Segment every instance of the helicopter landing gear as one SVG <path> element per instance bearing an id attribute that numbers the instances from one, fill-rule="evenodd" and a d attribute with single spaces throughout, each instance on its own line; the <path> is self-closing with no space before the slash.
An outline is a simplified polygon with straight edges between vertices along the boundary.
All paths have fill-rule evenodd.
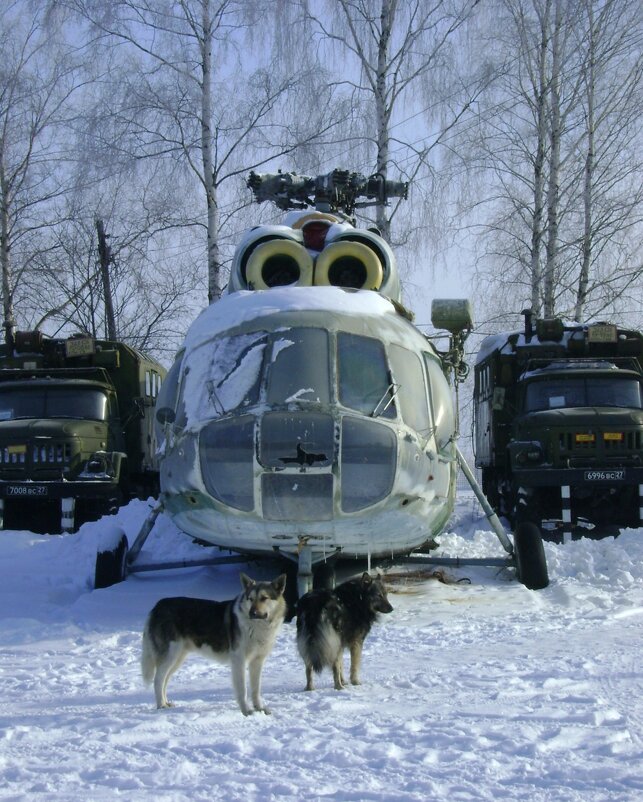
<path id="1" fill-rule="evenodd" d="M 318 553 L 314 554 L 310 544 L 302 542 L 299 547 L 297 556 L 296 571 L 293 563 L 289 562 L 286 570 L 289 577 L 289 585 L 291 589 L 296 585 L 296 599 L 312 590 L 332 590 L 335 586 L 336 581 L 335 562 L 335 555 L 323 556 Z M 293 554 L 288 560 L 294 560 Z"/>
<path id="2" fill-rule="evenodd" d="M 312 548 L 307 544 L 303 544 L 300 549 L 299 553 L 297 579 L 297 592 L 298 598 L 313 589 L 312 553 Z"/>

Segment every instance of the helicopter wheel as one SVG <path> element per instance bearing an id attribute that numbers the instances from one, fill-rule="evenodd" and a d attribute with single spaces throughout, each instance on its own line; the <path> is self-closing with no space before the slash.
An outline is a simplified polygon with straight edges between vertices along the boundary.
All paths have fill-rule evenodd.
<path id="1" fill-rule="evenodd" d="M 95 576 L 94 587 L 97 589 L 109 587 L 126 579 L 127 569 L 128 542 L 126 536 L 119 526 L 107 533 L 107 542 L 103 542 L 103 548 L 97 552 L 95 566 Z"/>

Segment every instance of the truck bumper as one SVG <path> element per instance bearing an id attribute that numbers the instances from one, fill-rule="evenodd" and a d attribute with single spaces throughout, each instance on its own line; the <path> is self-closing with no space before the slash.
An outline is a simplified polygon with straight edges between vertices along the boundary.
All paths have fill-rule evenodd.
<path id="1" fill-rule="evenodd" d="M 595 468 L 545 469 L 514 469 L 513 479 L 515 487 L 535 487 L 588 486 L 615 487 L 634 486 L 643 484 L 643 467 L 626 467 L 602 469 Z"/>

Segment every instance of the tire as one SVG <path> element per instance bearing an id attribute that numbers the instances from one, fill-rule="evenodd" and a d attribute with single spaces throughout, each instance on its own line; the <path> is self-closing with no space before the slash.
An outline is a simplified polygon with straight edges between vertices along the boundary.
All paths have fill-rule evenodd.
<path id="1" fill-rule="evenodd" d="M 110 549 L 108 542 L 97 553 L 95 567 L 95 578 L 94 585 L 96 589 L 106 588 L 125 580 L 127 573 L 128 540 L 122 530 L 115 528 L 110 534 L 110 538 L 114 543 Z"/>
<path id="2" fill-rule="evenodd" d="M 548 572 L 542 537 L 540 530 L 534 523 L 524 522 L 517 526 L 514 536 L 514 548 L 517 579 L 529 589 L 534 590 L 542 589 L 548 586 L 549 582 Z"/>

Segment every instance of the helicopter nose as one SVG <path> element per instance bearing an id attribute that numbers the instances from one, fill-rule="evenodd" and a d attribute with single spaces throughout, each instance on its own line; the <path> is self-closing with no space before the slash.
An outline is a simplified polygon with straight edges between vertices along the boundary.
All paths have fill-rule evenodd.
<path id="1" fill-rule="evenodd" d="M 209 492 L 218 500 L 231 507 L 244 511 L 259 513 L 267 521 L 331 521 L 337 514 L 360 511 L 382 500 L 392 491 L 396 473 L 398 445 L 394 429 L 381 421 L 355 414 L 341 416 L 339 424 L 331 413 L 299 411 L 290 412 L 268 412 L 258 419 L 248 416 L 213 422 L 203 429 L 200 443 L 202 472 Z"/>

